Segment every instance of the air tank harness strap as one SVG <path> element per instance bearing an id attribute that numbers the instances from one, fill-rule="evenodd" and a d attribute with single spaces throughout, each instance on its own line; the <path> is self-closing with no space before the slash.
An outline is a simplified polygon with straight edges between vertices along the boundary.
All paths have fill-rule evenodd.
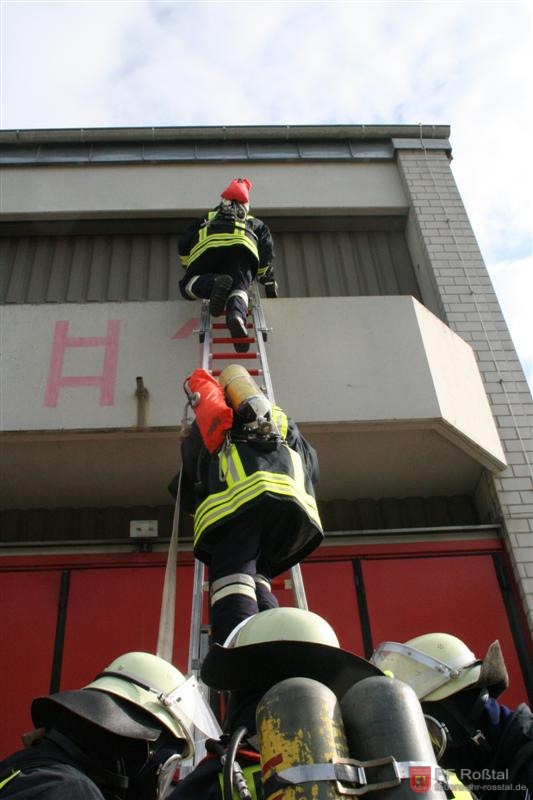
<path id="1" fill-rule="evenodd" d="M 243 466 L 237 451 L 232 447 L 231 438 L 227 433 L 224 442 L 218 453 L 219 471 L 218 477 L 220 482 L 226 482 L 228 487 L 232 486 L 240 480 L 244 480 L 246 476 Z"/>
<path id="2" fill-rule="evenodd" d="M 411 768 L 431 766 L 433 780 L 446 785 L 446 773 L 437 766 L 421 762 L 408 761 L 404 762 L 397 762 L 393 756 L 365 761 L 360 761 L 353 759 L 336 759 L 332 762 L 319 764 L 306 764 L 288 768 L 278 773 L 274 772 L 264 783 L 264 792 L 266 797 L 270 796 L 273 792 L 287 787 L 309 782 L 336 781 L 338 785 L 338 791 L 342 790 L 342 794 L 358 796 L 375 791 L 379 791 L 400 785 L 402 780 L 409 780 L 411 775 Z M 388 766 L 392 767 L 392 776 L 379 779 L 382 768 Z M 354 785 L 348 788 L 347 783 Z"/>

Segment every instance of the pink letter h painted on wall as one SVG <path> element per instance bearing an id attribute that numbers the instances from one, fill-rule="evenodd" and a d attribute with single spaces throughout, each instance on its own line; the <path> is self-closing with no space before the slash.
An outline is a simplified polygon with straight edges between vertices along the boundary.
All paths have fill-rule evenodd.
<path id="1" fill-rule="evenodd" d="M 119 345 L 120 320 L 108 320 L 106 336 L 96 337 L 72 337 L 68 336 L 69 322 L 64 320 L 56 322 L 45 397 L 45 406 L 52 407 L 57 406 L 59 399 L 59 391 L 61 387 L 71 387 L 96 386 L 100 388 L 99 404 L 105 406 L 114 405 L 114 398 Z M 70 347 L 84 348 L 89 347 L 104 347 L 103 369 L 101 375 L 67 376 L 62 376 L 65 352 Z"/>

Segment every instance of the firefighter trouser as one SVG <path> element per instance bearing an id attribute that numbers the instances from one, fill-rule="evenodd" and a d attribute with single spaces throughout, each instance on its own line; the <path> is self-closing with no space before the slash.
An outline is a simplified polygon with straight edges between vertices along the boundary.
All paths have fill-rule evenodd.
<path id="1" fill-rule="evenodd" d="M 266 518 L 260 505 L 246 512 L 221 527 L 217 540 L 211 550 L 211 561 L 209 569 L 212 634 L 212 642 L 222 644 L 234 628 L 245 619 L 259 611 L 277 607 L 279 603 L 271 590 L 269 565 L 261 553 L 261 542 L 265 525 L 274 525 L 276 513 L 283 513 L 285 504 L 279 503 L 280 508 Z"/>
<path id="2" fill-rule="evenodd" d="M 184 298 L 190 300 L 210 298 L 214 282 L 217 275 L 226 274 L 233 278 L 233 282 L 228 299 L 226 310 L 228 314 L 236 314 L 246 320 L 249 289 L 257 271 L 257 262 L 247 248 L 237 245 L 232 247 L 214 248 L 208 250 L 187 268 L 185 276 L 179 283 L 180 292 Z"/>

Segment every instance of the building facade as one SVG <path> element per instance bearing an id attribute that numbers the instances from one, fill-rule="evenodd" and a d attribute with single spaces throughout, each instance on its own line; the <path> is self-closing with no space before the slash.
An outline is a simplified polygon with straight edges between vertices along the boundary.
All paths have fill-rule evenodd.
<path id="1" fill-rule="evenodd" d="M 178 296 L 177 237 L 191 219 L 217 204 L 221 191 L 234 176 L 252 179 L 252 212 L 267 222 L 274 236 L 280 299 L 263 300 L 269 328 L 267 350 L 276 398 L 317 449 L 322 469 L 317 495 L 326 532 L 326 542 L 301 565 L 310 608 L 333 623 L 343 646 L 368 656 L 380 640 L 403 640 L 428 631 L 444 630 L 464 638 L 480 657 L 493 639 L 500 638 L 512 682 L 504 700 L 512 704 L 532 695 L 531 634 L 533 627 L 533 570 L 532 399 L 450 168 L 451 148 L 447 126 L 305 126 L 291 127 L 111 129 L 0 132 L 0 245 L 2 368 L 0 535 L 1 606 L 5 641 L 12 657 L 0 667 L 2 691 L 9 687 L 3 748 L 16 747 L 18 734 L 31 725 L 26 709 L 32 696 L 81 685 L 121 651 L 155 650 L 165 558 L 174 510 L 166 486 L 179 466 L 179 444 L 184 406 L 183 381 L 199 363 L 198 306 Z M 193 569 L 190 522 L 181 520 L 175 663 L 186 669 Z M 283 604 L 293 603 L 283 580 L 275 587 Z"/>

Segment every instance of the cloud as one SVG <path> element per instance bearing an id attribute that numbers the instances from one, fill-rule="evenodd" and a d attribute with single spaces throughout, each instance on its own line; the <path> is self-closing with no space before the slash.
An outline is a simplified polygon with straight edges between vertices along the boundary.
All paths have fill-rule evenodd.
<path id="1" fill-rule="evenodd" d="M 1 127 L 26 128 L 57 127 L 86 127 L 105 123 L 101 111 L 106 103 L 104 99 L 110 73 L 119 67 L 121 37 L 141 23 L 143 18 L 142 4 L 113 2 L 31 2 L 8 2 L 2 4 L 2 90 Z"/>

